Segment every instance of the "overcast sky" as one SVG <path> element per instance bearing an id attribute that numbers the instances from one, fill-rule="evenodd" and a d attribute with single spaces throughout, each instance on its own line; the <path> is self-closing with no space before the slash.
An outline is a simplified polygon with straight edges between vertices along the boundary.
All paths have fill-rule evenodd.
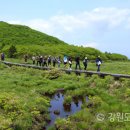
<path id="1" fill-rule="evenodd" d="M 29 26 L 32 28 L 54 36 L 70 44 L 80 45 L 93 47 L 98 49 L 104 52 L 120 53 L 126 55 L 130 58 L 129 43 L 130 45 L 130 0 L 0 0 L 0 21 L 3 21 L 14 24 L 20 24 Z"/>

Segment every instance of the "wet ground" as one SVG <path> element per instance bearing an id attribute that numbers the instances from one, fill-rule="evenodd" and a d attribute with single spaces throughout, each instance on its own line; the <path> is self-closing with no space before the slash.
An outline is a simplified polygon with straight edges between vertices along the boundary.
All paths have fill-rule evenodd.
<path id="1" fill-rule="evenodd" d="M 58 118 L 66 118 L 70 115 L 71 115 L 80 110 L 81 110 L 82 100 L 74 101 L 71 102 L 71 106 L 70 111 L 66 111 L 64 108 L 63 104 L 64 100 L 64 95 L 61 93 L 56 93 L 50 102 L 51 107 L 49 107 L 50 117 L 51 121 L 48 125 L 47 128 L 49 128 L 49 127 L 54 125 L 55 120 Z M 86 101 L 87 103 L 88 99 L 86 96 Z"/>

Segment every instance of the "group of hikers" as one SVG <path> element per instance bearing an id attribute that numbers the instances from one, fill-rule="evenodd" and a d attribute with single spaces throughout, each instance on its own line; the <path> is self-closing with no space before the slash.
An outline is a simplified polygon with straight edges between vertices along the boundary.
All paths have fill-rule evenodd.
<path id="1" fill-rule="evenodd" d="M 49 67 L 51 66 L 56 67 L 56 65 L 58 65 L 58 69 L 61 65 L 62 62 L 64 64 L 64 68 L 66 68 L 69 64 L 69 69 L 72 70 L 72 57 L 69 57 L 65 55 L 63 58 L 63 61 L 60 56 L 58 57 L 54 57 L 50 56 L 46 57 L 48 56 L 34 56 L 33 54 L 32 59 L 32 61 L 34 65 L 37 64 L 35 65 L 45 67 Z M 76 71 L 77 69 L 81 70 L 80 62 L 81 60 L 79 56 L 78 56 L 76 57 L 75 58 L 75 67 Z M 98 73 L 100 70 L 100 66 L 102 62 L 101 58 L 100 57 L 99 55 L 96 59 L 96 64 Z M 87 70 L 88 62 L 88 58 L 86 57 L 84 57 L 83 62 L 84 70 Z M 28 58 L 27 54 L 26 56 L 25 54 L 24 57 L 25 62 L 27 62 Z"/>
<path id="2" fill-rule="evenodd" d="M 63 58 L 63 61 L 60 56 L 58 57 L 54 57 L 50 56 L 46 57 L 48 56 L 34 56 L 33 54 L 32 59 L 32 61 L 34 65 L 46 67 L 50 67 L 52 64 L 53 68 L 54 66 L 55 68 L 57 63 L 59 69 L 60 66 L 62 62 L 64 64 L 64 68 L 66 68 L 69 64 L 69 69 L 72 70 L 72 57 L 69 57 L 65 55 Z M 78 56 L 76 57 L 75 58 L 75 67 L 76 71 L 77 69 L 81 70 L 80 62 L 81 60 L 79 56 Z M 100 70 L 100 66 L 102 63 L 102 61 L 99 55 L 98 58 L 97 56 L 95 63 L 96 61 L 97 71 L 98 73 Z M 88 58 L 86 57 L 84 57 L 83 62 L 84 70 L 87 70 L 88 62 Z M 4 61 L 5 59 L 5 54 L 3 53 L 1 53 L 1 61 Z M 28 55 L 24 55 L 24 61 L 27 62 L 29 58 Z"/>

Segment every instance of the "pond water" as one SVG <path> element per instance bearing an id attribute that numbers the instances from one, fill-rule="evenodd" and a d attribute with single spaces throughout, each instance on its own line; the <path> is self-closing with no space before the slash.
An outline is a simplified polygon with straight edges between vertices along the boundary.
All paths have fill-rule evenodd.
<path id="1" fill-rule="evenodd" d="M 49 107 L 50 116 L 51 122 L 48 124 L 47 129 L 51 126 L 53 126 L 56 119 L 59 118 L 66 118 L 70 115 L 71 115 L 80 110 L 81 110 L 82 100 L 79 100 L 75 102 L 73 101 L 71 102 L 71 106 L 70 111 L 66 111 L 64 108 L 63 103 L 64 99 L 64 95 L 61 93 L 56 93 L 50 102 L 51 107 Z M 86 102 L 88 101 L 88 97 L 86 97 Z"/>

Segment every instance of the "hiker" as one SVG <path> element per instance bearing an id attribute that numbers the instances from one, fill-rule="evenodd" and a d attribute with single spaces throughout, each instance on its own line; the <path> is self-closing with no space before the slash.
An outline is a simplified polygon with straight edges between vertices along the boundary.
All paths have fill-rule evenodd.
<path id="1" fill-rule="evenodd" d="M 5 56 L 4 53 L 1 53 L 1 61 L 4 61 L 5 60 Z"/>
<path id="2" fill-rule="evenodd" d="M 78 66 L 80 70 L 81 69 L 80 64 L 80 57 L 78 55 L 75 59 L 76 65 L 75 69 L 77 69 Z"/>
<path id="3" fill-rule="evenodd" d="M 28 59 L 28 55 L 24 55 L 24 60 L 26 63 Z"/>
<path id="4" fill-rule="evenodd" d="M 52 65 L 51 64 L 51 56 L 49 56 L 47 60 L 48 62 L 48 66 Z"/>
<path id="5" fill-rule="evenodd" d="M 102 63 L 102 61 L 99 55 L 96 59 L 97 72 L 100 72 L 100 66 Z"/>
<path id="6" fill-rule="evenodd" d="M 72 70 L 72 67 L 71 69 L 72 65 L 72 58 L 70 56 L 68 60 L 69 65 L 69 69 Z"/>
<path id="7" fill-rule="evenodd" d="M 35 64 L 36 58 L 35 56 L 32 56 L 33 66 Z"/>
<path id="8" fill-rule="evenodd" d="M 36 62 L 37 66 L 40 65 L 40 56 L 36 56 L 36 58 L 37 64 Z"/>
<path id="9" fill-rule="evenodd" d="M 52 58 L 53 66 L 54 68 L 56 64 L 56 57 L 54 57 Z"/>
<path id="10" fill-rule="evenodd" d="M 61 61 L 61 57 L 60 56 L 57 58 L 58 68 L 60 68 Z"/>
<path id="11" fill-rule="evenodd" d="M 43 56 L 40 56 L 39 63 L 40 66 L 44 65 L 43 64 Z"/>
<path id="12" fill-rule="evenodd" d="M 68 61 L 67 56 L 64 56 L 63 60 L 64 64 L 64 68 L 66 68 L 67 64 Z"/>
<path id="13" fill-rule="evenodd" d="M 44 56 L 43 61 L 43 66 L 46 66 L 47 68 L 47 56 Z"/>
<path id="14" fill-rule="evenodd" d="M 83 61 L 84 69 L 85 71 L 87 68 L 88 60 L 86 56 Z"/>

